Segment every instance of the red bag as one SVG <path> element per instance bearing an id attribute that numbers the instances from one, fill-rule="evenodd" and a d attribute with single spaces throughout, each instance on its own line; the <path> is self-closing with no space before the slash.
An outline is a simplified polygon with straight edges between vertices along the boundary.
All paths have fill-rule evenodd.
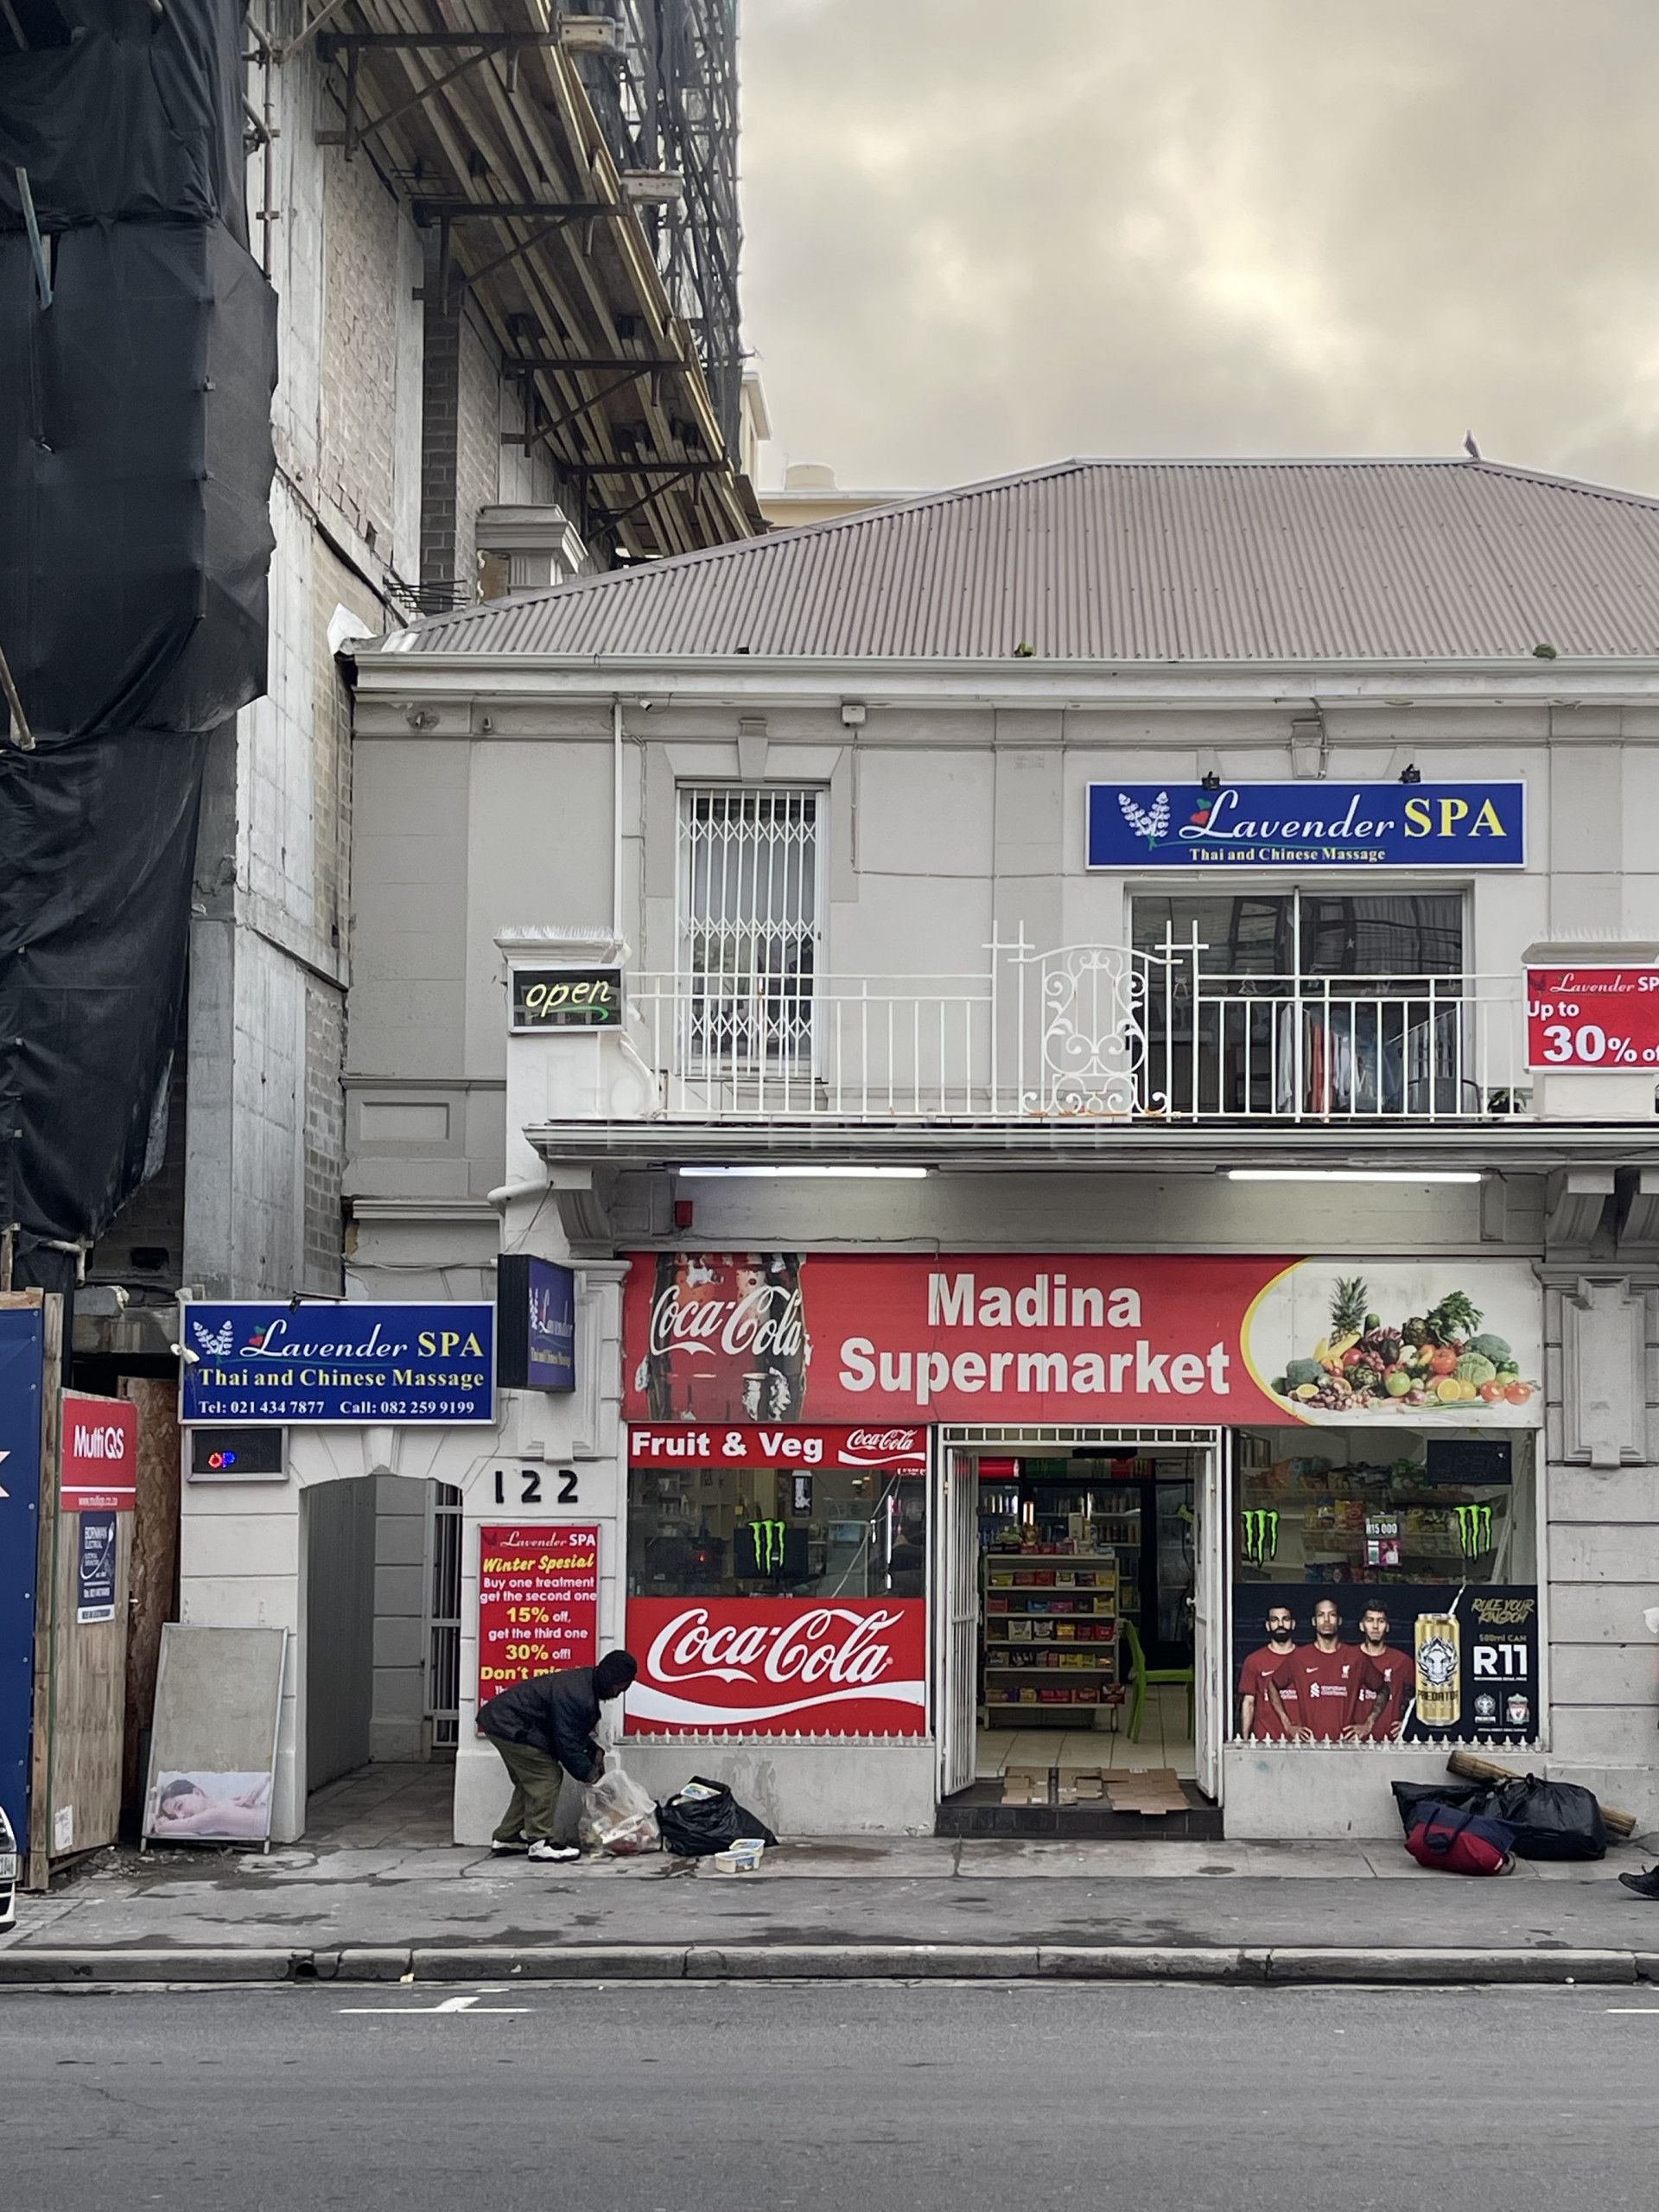
<path id="1" fill-rule="evenodd" d="M 1420 1865 L 1432 1870 L 1472 1875 L 1502 1875 L 1514 1870 L 1513 1832 L 1509 1824 L 1465 1808 L 1452 1808 L 1436 1801 L 1419 1806 L 1405 1846 Z"/>

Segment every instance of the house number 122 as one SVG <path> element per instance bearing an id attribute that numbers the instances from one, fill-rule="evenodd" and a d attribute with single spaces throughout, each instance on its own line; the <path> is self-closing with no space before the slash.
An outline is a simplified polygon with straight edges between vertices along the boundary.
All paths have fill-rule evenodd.
<path id="1" fill-rule="evenodd" d="M 494 1472 L 494 1502 L 499 1505 L 514 1502 L 528 1505 L 551 1503 L 571 1504 L 578 1503 L 577 1472 L 572 1468 L 562 1468 L 554 1472 L 527 1467 L 515 1471 L 520 1491 L 516 1500 L 509 1501 L 507 1495 L 508 1473 L 499 1468 Z M 550 1498 L 543 1496 L 543 1484 L 544 1478 L 556 1482 L 556 1491 Z"/>

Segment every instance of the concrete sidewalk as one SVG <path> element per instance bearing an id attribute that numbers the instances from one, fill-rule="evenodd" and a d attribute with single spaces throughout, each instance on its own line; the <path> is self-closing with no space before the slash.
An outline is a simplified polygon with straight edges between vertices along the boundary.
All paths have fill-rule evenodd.
<path id="1" fill-rule="evenodd" d="M 555 1867 L 454 1847 L 296 1847 L 260 1853 L 221 1850 L 110 1855 L 45 1897 L 20 1899 L 18 1929 L 0 1938 L 0 1983 L 48 1980 L 279 1980 L 344 1973 L 366 1978 L 522 1974 L 1147 1972 L 1332 1979 L 1613 1979 L 1659 1978 L 1659 1909 L 1623 1891 L 1614 1875 L 1643 1858 L 1627 1849 L 1591 1865 L 1522 1864 L 1511 1878 L 1473 1882 L 1424 1872 L 1393 1844 L 1077 1843 L 929 1839 L 787 1841 L 751 1877 L 660 1856 Z"/>

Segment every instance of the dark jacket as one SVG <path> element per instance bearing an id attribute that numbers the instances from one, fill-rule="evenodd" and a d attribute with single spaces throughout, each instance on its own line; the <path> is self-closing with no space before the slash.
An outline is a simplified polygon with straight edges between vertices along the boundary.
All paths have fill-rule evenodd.
<path id="1" fill-rule="evenodd" d="M 503 1741 L 527 1744 L 554 1757 L 577 1781 L 588 1782 L 594 1778 L 600 1749 L 593 1736 L 600 1716 L 600 1702 L 594 1688 L 594 1669 L 583 1667 L 536 1676 L 499 1692 L 480 1708 L 476 1725 L 483 1734 Z"/>

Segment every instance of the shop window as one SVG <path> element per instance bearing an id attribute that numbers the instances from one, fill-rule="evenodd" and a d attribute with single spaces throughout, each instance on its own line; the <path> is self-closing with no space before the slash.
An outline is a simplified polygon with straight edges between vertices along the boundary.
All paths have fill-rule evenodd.
<path id="1" fill-rule="evenodd" d="M 1269 977 L 1283 982 L 1352 976 L 1414 982 L 1432 976 L 1460 974 L 1463 964 L 1463 899 L 1457 893 L 1344 896 L 1296 891 L 1236 896 L 1139 895 L 1133 901 L 1133 941 L 1136 950 L 1155 955 L 1198 941 L 1198 971 L 1205 976 Z"/>
<path id="2" fill-rule="evenodd" d="M 1411 1115 L 1458 1111 L 1470 1103 L 1464 1067 L 1463 902 L 1459 893 L 1342 895 L 1296 891 L 1233 896 L 1141 895 L 1133 900 L 1132 940 L 1145 965 L 1146 1065 L 1171 1110 L 1242 1114 L 1343 1113 Z"/>
<path id="3" fill-rule="evenodd" d="M 629 1476 L 628 1592 L 631 1598 L 845 1599 L 923 1597 L 926 1580 L 926 1484 L 924 1478 L 830 1467 L 779 1469 L 721 1466 L 678 1470 L 633 1469 Z"/>
<path id="4" fill-rule="evenodd" d="M 687 787 L 680 794 L 681 966 L 690 992 L 689 1047 L 695 1059 L 734 1070 L 810 1061 L 812 1002 L 817 962 L 819 791 L 797 788 Z"/>
<path id="5" fill-rule="evenodd" d="M 1531 1743 L 1538 1733 L 1538 1631 L 1534 1432 L 1460 1433 L 1299 1427 L 1242 1430 L 1236 1440 L 1232 1580 L 1236 1733 L 1262 1740 L 1379 1742 L 1400 1739 Z"/>

